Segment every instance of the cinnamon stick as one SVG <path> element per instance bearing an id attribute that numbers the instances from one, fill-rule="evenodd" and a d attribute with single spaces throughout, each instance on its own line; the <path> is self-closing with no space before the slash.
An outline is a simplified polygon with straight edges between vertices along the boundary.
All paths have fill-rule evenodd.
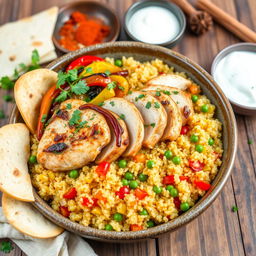
<path id="1" fill-rule="evenodd" d="M 215 21 L 222 25 L 231 32 L 244 41 L 248 42 L 252 42 L 256 43 L 256 33 L 240 22 L 209 1 L 207 0 L 197 0 L 196 6 L 201 9 L 207 12 L 213 17 Z"/>

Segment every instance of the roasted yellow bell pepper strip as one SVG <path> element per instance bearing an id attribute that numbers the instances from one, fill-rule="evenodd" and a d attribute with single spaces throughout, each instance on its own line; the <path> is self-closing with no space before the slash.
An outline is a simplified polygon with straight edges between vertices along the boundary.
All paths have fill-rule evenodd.
<path id="1" fill-rule="evenodd" d="M 127 79 L 122 76 L 116 75 L 112 75 L 111 74 L 110 79 L 118 84 L 117 85 L 115 88 L 115 93 L 116 97 L 123 97 L 128 94 L 129 88 L 129 84 L 127 80 Z"/>
<path id="2" fill-rule="evenodd" d="M 114 89 L 108 89 L 107 87 L 101 91 L 94 99 L 89 102 L 90 103 L 96 105 L 97 105 L 106 100 L 115 96 L 115 92 Z"/>

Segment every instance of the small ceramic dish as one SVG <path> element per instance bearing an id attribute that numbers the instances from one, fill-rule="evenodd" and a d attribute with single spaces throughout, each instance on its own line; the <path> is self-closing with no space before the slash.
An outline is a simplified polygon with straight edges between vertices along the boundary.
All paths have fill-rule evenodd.
<path id="1" fill-rule="evenodd" d="M 212 64 L 211 69 L 211 73 L 213 77 L 214 78 L 215 78 L 215 74 L 216 68 L 222 59 L 232 52 L 237 51 L 243 51 L 256 52 L 256 44 L 254 43 L 237 43 L 239 44 L 234 44 L 225 48 L 220 52 L 218 54 L 215 58 Z M 227 93 L 226 95 L 227 97 L 231 103 L 233 108 L 236 113 L 244 115 L 255 115 L 256 113 L 256 107 L 250 107 L 242 104 L 231 99 Z M 221 87 L 221 85 L 219 82 L 219 86 Z"/>
<path id="2" fill-rule="evenodd" d="M 72 12 L 77 11 L 81 12 L 88 15 L 88 16 L 97 18 L 103 21 L 107 25 L 111 27 L 110 34 L 106 37 L 104 42 L 112 42 L 116 41 L 120 33 L 120 22 L 118 17 L 113 10 L 106 5 L 102 3 L 94 1 L 77 1 L 79 2 L 74 2 L 67 4 L 60 8 L 55 28 L 53 34 L 52 39 L 56 47 L 61 51 L 66 53 L 70 51 L 62 47 L 59 43 L 60 36 L 59 31 L 65 22 L 69 19 Z"/>
<path id="3" fill-rule="evenodd" d="M 169 47 L 172 47 L 176 45 L 181 39 L 182 38 L 185 31 L 186 25 L 186 19 L 184 14 L 182 10 L 176 5 L 172 3 L 168 2 L 164 0 L 143 0 L 133 4 L 127 11 L 125 15 L 124 22 L 124 29 L 129 39 L 140 42 L 144 42 L 140 40 L 130 31 L 130 30 L 128 25 L 131 18 L 135 13 L 143 8 L 151 6 L 162 7 L 168 10 L 175 15 L 178 21 L 179 25 L 179 31 L 177 35 L 172 39 L 168 41 L 162 43 L 158 43 L 157 45 Z"/>
<path id="4" fill-rule="evenodd" d="M 177 72 L 184 72 L 200 86 L 203 94 L 207 96 L 216 107 L 216 117 L 223 123 L 223 151 L 222 164 L 215 178 L 211 184 L 211 188 L 193 207 L 183 214 L 169 222 L 145 230 L 135 231 L 128 231 L 122 232 L 102 230 L 84 226 L 68 219 L 64 217 L 59 213 L 52 209 L 44 200 L 42 200 L 34 189 L 35 201 L 33 204 L 39 211 L 49 219 L 58 225 L 68 230 L 84 237 L 96 240 L 114 242 L 121 242 L 136 241 L 149 238 L 154 238 L 164 233 L 173 231 L 178 228 L 186 224 L 198 216 L 207 209 L 216 198 L 224 186 L 231 172 L 235 157 L 237 145 L 237 136 L 236 123 L 233 111 L 230 104 L 220 88 L 209 74 L 199 66 L 184 56 L 163 47 L 135 42 L 117 42 L 113 43 L 106 43 L 84 48 L 67 54 L 57 59 L 47 66 L 48 69 L 53 70 L 57 72 L 64 69 L 70 62 L 79 57 L 85 55 L 94 55 L 102 57 L 121 58 L 122 56 L 131 57 L 141 62 L 148 61 L 158 58 L 168 65 L 174 67 Z M 10 118 L 10 123 L 23 122 L 17 107 L 15 107 Z"/>

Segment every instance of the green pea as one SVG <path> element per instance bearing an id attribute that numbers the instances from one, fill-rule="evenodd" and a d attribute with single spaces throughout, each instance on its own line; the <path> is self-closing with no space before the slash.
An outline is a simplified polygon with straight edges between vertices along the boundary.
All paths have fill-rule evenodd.
<path id="1" fill-rule="evenodd" d="M 76 170 L 71 170 L 68 174 L 69 177 L 75 179 L 79 176 L 79 172 Z"/>
<path id="2" fill-rule="evenodd" d="M 175 165 L 179 165 L 181 161 L 181 158 L 178 156 L 174 156 L 176 157 L 173 157 L 172 161 Z"/>
<path id="3" fill-rule="evenodd" d="M 121 67 L 123 66 L 123 63 L 121 59 L 116 59 L 114 63 L 116 66 Z"/>
<path id="4" fill-rule="evenodd" d="M 199 138 L 197 135 L 193 134 L 192 136 L 191 134 L 190 141 L 194 143 L 198 142 Z"/>
<path id="5" fill-rule="evenodd" d="M 31 155 L 29 158 L 29 163 L 34 164 L 38 163 L 37 162 L 37 157 L 35 155 Z"/>
<path id="6" fill-rule="evenodd" d="M 208 105 L 204 104 L 206 105 L 202 105 L 201 108 L 201 110 L 202 112 L 207 113 L 209 109 Z"/>
<path id="7" fill-rule="evenodd" d="M 172 185 L 168 185 L 166 188 L 166 190 L 170 192 L 174 187 Z"/>
<path id="8" fill-rule="evenodd" d="M 162 192 L 162 188 L 157 186 L 153 186 L 153 190 L 156 194 L 160 194 Z"/>
<path id="9" fill-rule="evenodd" d="M 172 158 L 173 154 L 170 150 L 166 150 L 168 151 L 165 151 L 164 156 L 169 160 Z"/>
<path id="10" fill-rule="evenodd" d="M 131 172 L 127 171 L 124 176 L 126 178 L 124 179 L 131 180 L 132 180 L 134 176 Z"/>
<path id="11" fill-rule="evenodd" d="M 123 178 L 122 181 L 123 186 L 128 186 L 129 185 L 129 181 L 127 179 Z"/>
<path id="12" fill-rule="evenodd" d="M 155 164 L 153 160 L 149 160 L 148 162 L 147 160 L 147 166 L 150 170 L 151 169 L 153 168 Z"/>
<path id="13" fill-rule="evenodd" d="M 147 216 L 148 214 L 147 210 L 145 209 L 144 209 L 138 214 L 142 215 Z"/>
<path id="14" fill-rule="evenodd" d="M 142 173 L 141 172 L 138 176 L 138 177 L 141 182 L 145 182 L 148 178 L 148 175 L 146 175 Z"/>
<path id="15" fill-rule="evenodd" d="M 133 181 L 130 181 L 129 185 L 131 189 L 136 189 L 138 186 L 139 185 L 137 181 L 135 180 L 131 180 Z"/>
<path id="16" fill-rule="evenodd" d="M 209 138 L 208 143 L 210 146 L 214 145 L 214 140 L 211 138 Z"/>
<path id="17" fill-rule="evenodd" d="M 180 209 L 184 212 L 186 211 L 189 210 L 190 207 L 188 203 L 186 202 L 182 203 L 181 202 Z"/>
<path id="18" fill-rule="evenodd" d="M 120 168 L 125 168 L 127 165 L 127 161 L 123 159 L 124 160 L 119 160 L 118 165 Z"/>
<path id="19" fill-rule="evenodd" d="M 192 95 L 192 97 L 191 98 L 194 103 L 198 101 L 198 96 L 196 95 Z"/>
<path id="20" fill-rule="evenodd" d="M 113 229 L 112 225 L 108 224 L 105 225 L 105 230 L 110 231 L 114 230 Z"/>
<path id="21" fill-rule="evenodd" d="M 148 221 L 147 222 L 147 227 L 150 228 L 155 226 L 155 225 L 154 221 L 150 220 Z"/>
<path id="22" fill-rule="evenodd" d="M 175 188 L 174 188 L 170 190 L 170 195 L 173 197 L 177 197 L 178 195 L 178 190 Z"/>
<path id="23" fill-rule="evenodd" d="M 113 219 L 116 221 L 121 222 L 123 219 L 123 215 L 119 213 L 115 213 L 113 216 Z"/>
<path id="24" fill-rule="evenodd" d="M 200 153 L 202 153 L 204 149 L 204 147 L 202 145 L 198 144 L 195 146 L 195 150 Z"/>

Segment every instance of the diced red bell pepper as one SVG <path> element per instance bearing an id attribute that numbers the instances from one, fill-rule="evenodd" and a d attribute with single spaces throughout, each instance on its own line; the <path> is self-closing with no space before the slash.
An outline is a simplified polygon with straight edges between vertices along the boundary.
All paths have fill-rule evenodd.
<path id="1" fill-rule="evenodd" d="M 128 186 L 124 186 L 120 188 L 119 191 L 116 191 L 116 195 L 119 196 L 120 199 L 124 199 L 125 195 L 130 193 L 130 188 Z"/>
<path id="2" fill-rule="evenodd" d="M 66 71 L 71 70 L 77 68 L 81 66 L 87 66 L 93 62 L 96 61 L 105 61 L 105 60 L 99 57 L 95 56 L 86 55 L 81 57 L 80 57 L 70 63 L 67 68 Z"/>
<path id="3" fill-rule="evenodd" d="M 69 212 L 68 207 L 64 206 L 60 206 L 59 209 L 59 210 L 61 214 L 62 215 L 67 218 L 70 216 L 70 210 Z"/>
<path id="4" fill-rule="evenodd" d="M 175 183 L 174 179 L 174 175 L 167 175 L 169 176 L 165 176 L 163 179 L 162 183 L 165 185 L 174 185 Z"/>
<path id="5" fill-rule="evenodd" d="M 83 206 L 90 207 L 90 208 L 98 206 L 98 199 L 96 198 L 92 198 L 91 200 L 93 201 L 88 200 L 90 199 L 86 197 L 82 197 L 82 201 L 81 203 Z"/>
<path id="6" fill-rule="evenodd" d="M 181 201 L 180 201 L 179 197 L 174 197 L 173 200 L 175 205 L 178 210 L 180 210 Z"/>
<path id="7" fill-rule="evenodd" d="M 189 130 L 189 126 L 185 125 L 186 126 L 182 126 L 180 134 L 182 135 L 186 135 L 187 134 Z"/>
<path id="8" fill-rule="evenodd" d="M 135 192 L 135 195 L 138 199 L 143 200 L 147 195 L 148 197 L 148 193 L 145 191 L 141 189 L 137 188 L 136 188 L 134 192 Z"/>
<path id="9" fill-rule="evenodd" d="M 132 231 L 136 231 L 143 230 L 143 227 L 140 225 L 135 224 L 131 224 L 130 226 L 130 230 Z"/>
<path id="10" fill-rule="evenodd" d="M 198 180 L 200 181 L 194 181 L 194 184 L 200 189 L 206 191 L 210 189 L 211 188 L 211 184 L 205 182 Z"/>
<path id="11" fill-rule="evenodd" d="M 192 170 L 193 171 L 195 172 L 202 171 L 205 165 L 206 164 L 199 162 L 201 161 L 196 160 L 194 161 L 190 160 L 189 162 L 189 166 Z"/>
<path id="12" fill-rule="evenodd" d="M 184 181 L 184 180 L 188 181 L 189 179 L 189 177 L 187 176 L 179 176 L 180 181 Z"/>
<path id="13" fill-rule="evenodd" d="M 96 170 L 95 170 L 98 175 L 101 176 L 106 176 L 107 173 L 110 167 L 110 163 L 105 161 L 103 162 L 102 162 L 97 166 Z"/>
<path id="14" fill-rule="evenodd" d="M 94 197 L 93 200 L 96 201 L 94 199 L 97 199 L 103 201 L 105 204 L 107 202 L 107 198 L 103 196 L 102 191 L 98 191 L 94 196 Z"/>
<path id="15" fill-rule="evenodd" d="M 77 190 L 75 188 L 71 188 L 70 190 L 66 192 L 63 196 L 63 198 L 68 199 L 74 199 L 77 195 Z"/>

